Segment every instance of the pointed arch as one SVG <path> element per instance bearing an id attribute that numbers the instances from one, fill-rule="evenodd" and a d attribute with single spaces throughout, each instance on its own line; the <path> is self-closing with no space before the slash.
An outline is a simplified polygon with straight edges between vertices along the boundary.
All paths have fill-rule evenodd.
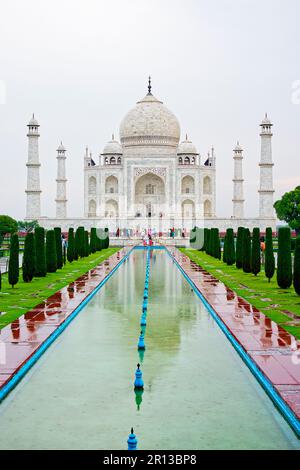
<path id="1" fill-rule="evenodd" d="M 203 180 L 203 193 L 206 194 L 212 194 L 212 187 L 211 178 L 209 176 L 205 176 Z"/>
<path id="2" fill-rule="evenodd" d="M 204 216 L 209 217 L 213 216 L 212 215 L 212 205 L 210 200 L 205 200 L 204 203 Z"/>
<path id="3" fill-rule="evenodd" d="M 182 202 L 182 218 L 185 219 L 190 219 L 195 217 L 195 203 L 191 199 L 187 199 Z"/>
<path id="4" fill-rule="evenodd" d="M 191 176 L 186 176 L 182 178 L 181 185 L 181 193 L 184 194 L 194 194 L 195 190 L 195 185 L 194 178 Z"/>
<path id="5" fill-rule="evenodd" d="M 118 179 L 117 177 L 112 175 L 112 176 L 107 177 L 105 181 L 105 193 L 110 194 L 114 193 L 118 193 Z"/>
<path id="6" fill-rule="evenodd" d="M 92 198 L 89 202 L 89 207 L 88 209 L 89 217 L 95 217 L 96 215 L 96 201 L 93 199 Z"/>
<path id="7" fill-rule="evenodd" d="M 91 195 L 96 195 L 97 184 L 96 177 L 94 176 L 90 176 L 88 180 L 88 193 Z"/>
<path id="8" fill-rule="evenodd" d="M 117 218 L 119 214 L 118 202 L 115 200 L 111 199 L 105 202 L 105 217 L 112 218 Z"/>

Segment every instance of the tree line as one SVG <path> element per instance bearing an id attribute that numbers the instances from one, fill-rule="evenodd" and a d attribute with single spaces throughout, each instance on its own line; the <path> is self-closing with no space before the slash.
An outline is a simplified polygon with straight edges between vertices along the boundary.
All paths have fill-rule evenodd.
<path id="1" fill-rule="evenodd" d="M 68 260 L 69 263 L 88 256 L 93 253 L 100 251 L 109 247 L 109 235 L 108 228 L 102 229 L 91 228 L 90 234 L 84 227 L 78 227 L 74 233 L 74 228 L 69 228 L 67 239 L 64 239 L 60 227 L 45 231 L 43 227 L 37 226 L 33 232 L 28 232 L 25 238 L 24 249 L 22 263 L 22 275 L 24 283 L 31 282 L 34 277 L 44 277 L 49 273 L 55 272 L 63 267 Z M 8 272 L 8 282 L 13 287 L 18 283 L 20 274 L 19 263 L 19 237 L 17 233 L 12 233 L 10 240 L 10 250 Z M 0 273 L 0 291 L 2 286 L 1 271 Z"/>
<path id="2" fill-rule="evenodd" d="M 256 277 L 260 272 L 262 266 L 260 228 L 254 228 L 251 235 L 249 228 L 239 227 L 236 236 L 232 228 L 228 228 L 224 237 L 223 254 L 222 258 L 221 241 L 218 228 L 206 228 L 202 229 L 195 227 L 191 230 L 190 239 L 190 245 L 196 249 L 204 251 L 209 255 L 221 260 L 228 265 L 235 265 L 237 269 L 241 269 L 246 273 L 253 273 Z M 296 293 L 300 296 L 300 236 L 296 237 L 293 251 L 292 246 L 291 231 L 289 227 L 280 227 L 278 231 L 278 241 L 277 270 L 275 264 L 272 228 L 268 227 L 265 234 L 264 267 L 265 275 L 270 283 L 276 271 L 277 284 L 280 288 L 287 289 L 293 284 Z M 292 254 L 294 251 L 294 263 L 292 263 Z"/>

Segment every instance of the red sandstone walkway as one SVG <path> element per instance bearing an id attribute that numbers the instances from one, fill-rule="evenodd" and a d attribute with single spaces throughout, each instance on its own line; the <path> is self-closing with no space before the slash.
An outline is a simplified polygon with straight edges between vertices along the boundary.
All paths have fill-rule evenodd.
<path id="1" fill-rule="evenodd" d="M 74 282 L 63 288 L 29 311 L 7 326 L 0 330 L 0 389 L 11 379 L 20 368 L 42 344 L 71 314 L 83 301 L 105 278 L 124 257 L 127 253 L 129 249 L 124 248 L 111 256 L 99 265 L 80 277 Z"/>
<path id="2" fill-rule="evenodd" d="M 300 420 L 300 343 L 297 339 L 258 310 L 213 276 L 175 248 L 168 249 L 200 292 L 205 298 L 235 338 L 254 361 L 266 377 L 270 380 L 277 391 Z"/>

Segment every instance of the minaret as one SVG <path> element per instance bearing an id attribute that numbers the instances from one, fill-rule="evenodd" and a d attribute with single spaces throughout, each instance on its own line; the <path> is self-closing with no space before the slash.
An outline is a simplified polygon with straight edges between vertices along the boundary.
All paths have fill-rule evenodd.
<path id="1" fill-rule="evenodd" d="M 259 165 L 260 167 L 260 184 L 258 192 L 259 192 L 259 218 L 274 218 L 273 199 L 274 190 L 273 187 L 273 176 L 272 147 L 271 141 L 273 136 L 272 131 L 272 124 L 268 117 L 266 113 L 265 117 L 260 125 L 261 127 L 261 157 Z"/>
<path id="2" fill-rule="evenodd" d="M 26 164 L 27 168 L 27 188 L 25 191 L 27 195 L 26 212 L 26 220 L 34 220 L 39 219 L 41 215 L 40 200 L 41 191 L 40 188 L 40 180 L 39 171 L 40 167 L 39 158 L 39 151 L 38 140 L 40 135 L 39 132 L 39 125 L 35 118 L 33 113 L 33 116 L 28 125 L 28 131 L 27 135 L 28 139 L 28 160 Z"/>
<path id="3" fill-rule="evenodd" d="M 65 219 L 67 216 L 67 208 L 66 187 L 66 181 L 67 183 L 66 175 L 66 171 L 65 164 L 66 156 L 65 154 L 66 150 L 64 146 L 63 147 L 62 141 L 57 150 L 57 180 L 56 178 L 57 186 L 56 207 L 56 218 L 61 219 Z"/>
<path id="4" fill-rule="evenodd" d="M 242 170 L 243 154 L 243 150 L 238 141 L 234 151 L 234 166 L 233 189 L 233 218 L 240 219 L 244 218 L 244 208 L 243 185 L 243 174 Z"/>

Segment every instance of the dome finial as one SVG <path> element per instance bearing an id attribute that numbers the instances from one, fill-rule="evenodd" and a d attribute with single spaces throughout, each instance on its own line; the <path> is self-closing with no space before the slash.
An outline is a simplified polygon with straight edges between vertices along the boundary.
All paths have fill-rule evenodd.
<path id="1" fill-rule="evenodd" d="M 151 81 L 151 77 L 149 74 L 148 81 L 148 95 L 151 95 L 151 88 L 152 90 Z"/>
<path id="2" fill-rule="evenodd" d="M 186 132 L 186 141 L 188 141 L 188 136 Z"/>
<path id="3" fill-rule="evenodd" d="M 114 133 L 112 133 L 112 139 L 114 142 Z"/>

